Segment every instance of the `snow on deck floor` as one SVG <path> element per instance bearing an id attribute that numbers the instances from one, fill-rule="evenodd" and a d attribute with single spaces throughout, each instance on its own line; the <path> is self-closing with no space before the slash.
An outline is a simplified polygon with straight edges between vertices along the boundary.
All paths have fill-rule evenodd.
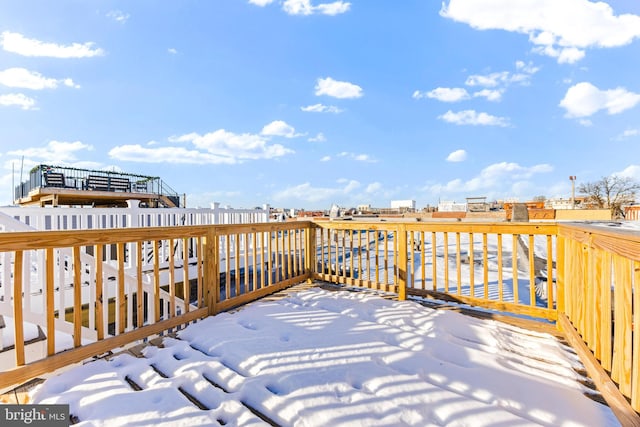
<path id="1" fill-rule="evenodd" d="M 255 302 L 236 312 L 210 317 L 179 332 L 178 339 L 164 338 L 163 347 L 146 347 L 144 359 L 122 354 L 110 360 L 99 360 L 73 369 L 46 381 L 32 392 L 33 403 L 67 403 L 82 426 L 209 425 L 264 425 L 263 417 L 278 425 L 313 426 L 361 425 L 372 426 L 508 426 L 519 425 L 568 426 L 597 426 L 620 425 L 609 408 L 583 395 L 592 391 L 578 382 L 577 370 L 583 369 L 574 352 L 553 337 L 493 321 L 477 319 L 454 312 L 427 308 L 411 301 L 401 302 L 388 300 L 368 292 L 333 292 L 315 288 L 289 294 L 285 299 Z"/>

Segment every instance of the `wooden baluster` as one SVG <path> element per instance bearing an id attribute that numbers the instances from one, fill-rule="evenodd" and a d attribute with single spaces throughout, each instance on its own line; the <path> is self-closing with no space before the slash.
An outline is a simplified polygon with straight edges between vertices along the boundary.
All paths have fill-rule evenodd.
<path id="1" fill-rule="evenodd" d="M 16 366 L 21 366 L 25 364 L 24 332 L 23 303 L 22 295 L 23 295 L 23 250 L 17 250 L 14 254 L 13 291 L 14 342 L 14 346 L 16 362 Z"/>

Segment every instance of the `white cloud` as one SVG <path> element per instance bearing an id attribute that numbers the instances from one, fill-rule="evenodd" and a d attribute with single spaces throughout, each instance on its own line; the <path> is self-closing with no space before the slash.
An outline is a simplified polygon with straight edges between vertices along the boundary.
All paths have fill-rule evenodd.
<path id="1" fill-rule="evenodd" d="M 605 90 L 601 90 L 592 84 L 587 82 L 581 82 L 569 88 L 559 105 L 567 110 L 565 116 L 571 118 L 578 118 L 591 116 L 600 110 L 607 110 L 608 114 L 618 114 L 637 105 L 640 101 L 640 94 L 631 92 L 621 87 L 615 89 Z"/>
<path id="2" fill-rule="evenodd" d="M 332 15 L 330 16 L 346 13 L 350 8 L 351 3 L 342 1 L 336 1 L 331 3 L 322 3 L 315 7 L 315 8 L 319 13 L 327 15 Z"/>
<path id="3" fill-rule="evenodd" d="M 535 67 L 530 63 L 525 63 L 522 61 L 516 61 L 516 69 L 521 72 L 513 73 L 507 71 L 495 72 L 483 75 L 479 74 L 471 75 L 466 79 L 465 84 L 472 87 L 477 86 L 488 88 L 493 88 L 501 86 L 504 87 L 514 84 L 529 85 L 532 75 L 539 71 L 539 67 Z"/>
<path id="4" fill-rule="evenodd" d="M 297 134 L 294 128 L 285 122 L 280 120 L 276 120 L 264 126 L 261 132 L 262 135 L 269 136 L 280 136 L 288 138 L 292 138 L 302 136 L 302 134 Z"/>
<path id="5" fill-rule="evenodd" d="M 467 158 L 467 153 L 464 149 L 459 149 L 454 151 L 449 154 L 446 160 L 450 162 L 461 162 L 466 160 Z"/>
<path id="6" fill-rule="evenodd" d="M 282 7 L 287 14 L 294 15 L 310 15 L 317 13 L 328 15 L 335 15 L 347 12 L 350 8 L 350 3 L 339 0 L 331 3 L 323 3 L 316 6 L 312 5 L 311 0 L 284 0 Z M 263 6 L 264 5 L 259 3 L 269 4 L 264 0 L 250 0 L 250 2 Z"/>
<path id="7" fill-rule="evenodd" d="M 36 57 L 75 58 L 81 58 L 99 56 L 104 55 L 104 51 L 99 48 L 94 48 L 94 42 L 78 43 L 73 43 L 70 45 L 63 45 L 43 42 L 35 39 L 29 39 L 18 33 L 4 31 L 0 36 L 0 43 L 5 51 L 15 53 L 23 56 Z"/>
<path id="8" fill-rule="evenodd" d="M 113 10 L 108 12 L 106 16 L 114 20 L 119 23 L 124 24 L 130 17 L 130 15 L 123 12 L 119 10 Z"/>
<path id="9" fill-rule="evenodd" d="M 614 139 L 621 140 L 632 137 L 639 136 L 640 136 L 640 129 L 636 128 L 637 129 L 628 129 L 623 132 Z"/>
<path id="10" fill-rule="evenodd" d="M 346 152 L 341 152 L 336 155 L 339 157 L 346 157 L 351 159 L 357 161 L 372 163 L 376 163 L 377 161 L 367 154 L 359 154 L 348 152 L 344 151 Z"/>
<path id="11" fill-rule="evenodd" d="M 310 142 L 325 142 L 326 140 L 326 138 L 324 134 L 322 133 L 318 133 L 315 137 L 311 137 L 307 140 Z"/>
<path id="12" fill-rule="evenodd" d="M 311 4 L 310 0 L 285 0 L 282 7 L 285 12 L 291 15 L 310 15 L 314 13 L 314 8 Z"/>
<path id="13" fill-rule="evenodd" d="M 478 30 L 499 29 L 528 35 L 534 52 L 557 58 L 558 62 L 573 63 L 584 57 L 586 48 L 607 48 L 627 45 L 640 36 L 640 16 L 631 14 L 615 15 L 611 6 L 603 2 L 592 2 L 585 0 L 564 0 L 560 2 L 555 0 L 516 1 L 510 0 L 450 0 L 443 4 L 440 12 L 441 16 L 465 23 Z"/>
<path id="14" fill-rule="evenodd" d="M 249 3 L 252 4 L 262 7 L 263 7 L 272 3 L 274 1 L 272 0 L 249 0 Z"/>
<path id="15" fill-rule="evenodd" d="M 415 99 L 430 98 L 445 102 L 457 102 L 467 100 L 472 98 L 485 98 L 489 101 L 500 101 L 507 87 L 513 84 L 525 85 L 529 85 L 533 74 L 539 71 L 539 67 L 534 66 L 531 62 L 527 63 L 523 61 L 516 61 L 515 66 L 517 72 L 513 73 L 506 71 L 496 72 L 485 74 L 474 74 L 467 77 L 465 85 L 472 87 L 481 87 L 485 88 L 475 92 L 471 96 L 465 88 L 457 88 L 439 87 L 427 92 L 422 92 L 417 90 L 411 95 Z"/>
<path id="16" fill-rule="evenodd" d="M 218 155 L 202 151 L 173 146 L 148 148 L 135 143 L 134 145 L 127 145 L 117 146 L 111 149 L 108 154 L 111 158 L 123 161 L 131 161 L 147 163 L 197 164 L 233 164 L 238 163 L 239 159 L 231 155 Z"/>
<path id="17" fill-rule="evenodd" d="M 331 160 L 331 156 L 324 156 L 319 160 L 322 162 L 326 162 Z"/>
<path id="18" fill-rule="evenodd" d="M 305 112 L 331 113 L 338 114 L 338 113 L 342 113 L 344 110 L 338 107 L 334 106 L 329 106 L 318 103 L 319 104 L 315 104 L 304 107 L 301 107 L 301 110 Z"/>
<path id="19" fill-rule="evenodd" d="M 371 183 L 366 187 L 365 192 L 369 194 L 380 192 L 382 189 L 383 188 L 381 183 L 377 182 L 373 182 L 375 183 Z"/>
<path id="20" fill-rule="evenodd" d="M 273 198 L 278 201 L 299 201 L 313 203 L 324 201 L 330 201 L 333 199 L 348 195 L 361 187 L 360 182 L 353 180 L 340 180 L 336 183 L 341 185 L 334 187 L 314 187 L 308 182 L 294 186 L 288 187 L 274 194 Z"/>
<path id="21" fill-rule="evenodd" d="M 539 54 L 557 58 L 557 62 L 561 64 L 565 63 L 572 64 L 577 62 L 582 59 L 585 55 L 585 51 L 581 49 L 575 48 L 569 48 L 557 49 L 552 46 L 539 46 L 532 49 L 532 51 Z"/>
<path id="22" fill-rule="evenodd" d="M 501 72 L 496 72 L 486 75 L 471 75 L 466 79 L 465 84 L 469 86 L 495 87 L 501 84 L 508 82 L 509 76 L 509 72 L 505 71 Z"/>
<path id="23" fill-rule="evenodd" d="M 534 66 L 531 62 L 527 63 L 523 62 L 525 61 L 518 60 L 515 64 L 516 65 L 516 69 L 521 71 L 525 73 L 526 74 L 532 75 L 539 71 L 541 69 L 538 67 Z"/>
<path id="24" fill-rule="evenodd" d="M 631 165 L 621 171 L 613 173 L 612 176 L 618 176 L 624 178 L 630 178 L 635 180 L 640 181 L 640 165 Z"/>
<path id="25" fill-rule="evenodd" d="M 500 101 L 502 96 L 503 91 L 501 90 L 483 89 L 473 94 L 473 97 L 483 97 L 487 99 L 489 101 Z"/>
<path id="26" fill-rule="evenodd" d="M 510 162 L 500 162 L 488 166 L 480 171 L 478 175 L 466 181 L 458 178 L 449 181 L 445 183 L 438 183 L 425 186 L 422 190 L 434 195 L 448 195 L 457 193 L 464 194 L 480 191 L 486 192 L 493 191 L 504 191 L 511 194 L 522 191 L 522 187 L 529 188 L 532 186 L 528 181 L 536 175 L 550 172 L 554 170 L 549 164 L 540 164 L 529 167 Z"/>
<path id="27" fill-rule="evenodd" d="M 505 127 L 509 125 L 507 118 L 494 116 L 487 113 L 481 112 L 479 113 L 473 110 L 463 110 L 455 113 L 450 110 L 444 114 L 437 117 L 446 122 L 458 125 L 472 125 L 495 126 Z"/>
<path id="28" fill-rule="evenodd" d="M 174 54 L 174 55 L 178 53 L 178 51 L 174 48 L 168 48 L 167 51 L 168 53 L 173 54 Z"/>
<path id="29" fill-rule="evenodd" d="M 30 159 L 35 162 L 40 163 L 51 163 L 63 165 L 63 164 L 77 161 L 77 153 L 84 151 L 92 151 L 93 147 L 80 141 L 69 142 L 52 140 L 48 142 L 46 146 L 42 147 L 34 147 L 11 151 L 6 154 L 16 156 L 23 156 Z"/>
<path id="30" fill-rule="evenodd" d="M 439 87 L 428 92 L 423 92 L 415 91 L 413 94 L 413 98 L 418 99 L 426 97 L 432 99 L 436 99 L 443 102 L 457 102 L 471 98 L 465 88 L 449 88 Z"/>
<path id="31" fill-rule="evenodd" d="M 69 87 L 78 88 L 80 87 L 74 83 L 72 79 L 67 78 L 58 80 L 59 79 L 48 78 L 35 71 L 30 71 L 24 68 L 10 68 L 0 72 L 0 84 L 9 87 L 23 88 L 32 90 L 53 89 L 57 88 L 61 84 Z"/>
<path id="32" fill-rule="evenodd" d="M 30 110 L 35 109 L 35 100 L 20 93 L 10 94 L 0 95 L 0 105 L 5 106 L 18 106 L 24 110 Z"/>
<path id="33" fill-rule="evenodd" d="M 363 96 L 363 92 L 361 87 L 350 82 L 338 81 L 335 80 L 330 77 L 318 79 L 315 88 L 315 95 L 319 96 L 324 95 L 342 99 L 355 98 L 359 98 Z"/>
<path id="34" fill-rule="evenodd" d="M 190 143 L 193 147 L 175 146 L 157 146 L 153 145 L 143 146 L 139 144 L 118 146 L 110 150 L 109 154 L 113 159 L 151 163 L 211 164 L 237 164 L 248 160 L 269 159 L 280 157 L 294 152 L 279 144 L 269 144 L 267 139 L 260 135 L 252 134 L 237 134 L 221 129 L 203 135 L 192 133 L 168 138 L 169 142 L 176 143 Z"/>
<path id="35" fill-rule="evenodd" d="M 581 126 L 588 127 L 592 126 L 593 124 L 591 120 L 587 119 L 581 119 L 577 121 Z"/>

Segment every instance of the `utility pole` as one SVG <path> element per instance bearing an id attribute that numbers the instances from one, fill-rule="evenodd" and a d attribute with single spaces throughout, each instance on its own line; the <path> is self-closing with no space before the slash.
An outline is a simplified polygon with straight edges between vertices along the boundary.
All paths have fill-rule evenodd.
<path id="1" fill-rule="evenodd" d="M 575 184 L 576 176 L 569 176 L 572 186 L 571 201 L 571 209 L 575 209 Z"/>

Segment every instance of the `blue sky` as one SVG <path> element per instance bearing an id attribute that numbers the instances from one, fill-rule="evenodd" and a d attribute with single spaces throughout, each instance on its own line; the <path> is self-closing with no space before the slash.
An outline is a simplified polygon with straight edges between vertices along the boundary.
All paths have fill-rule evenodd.
<path id="1" fill-rule="evenodd" d="M 334 203 L 347 207 L 363 204 L 387 208 L 392 200 L 414 199 L 418 207 L 471 197 L 527 200 L 538 195 L 570 198 L 570 175 L 577 175 L 577 185 L 612 174 L 640 178 L 640 1 L 629 0 L 593 3 L 585 0 L 490 0 L 404 1 L 362 0 L 323 2 L 317 0 L 97 1 L 0 0 L 0 204 L 11 204 L 11 188 L 24 159 L 24 171 L 40 163 L 123 171 L 158 176 L 187 198 L 187 205 L 208 207 L 214 200 L 235 207 L 251 207 L 267 203 L 278 207 L 327 209 Z"/>

